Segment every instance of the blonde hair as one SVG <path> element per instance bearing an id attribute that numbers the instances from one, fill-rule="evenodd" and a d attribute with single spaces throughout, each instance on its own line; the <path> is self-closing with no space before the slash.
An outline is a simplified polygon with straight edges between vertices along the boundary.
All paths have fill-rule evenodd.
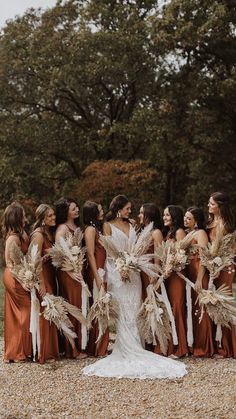
<path id="1" fill-rule="evenodd" d="M 53 209 L 50 205 L 46 204 L 40 204 L 37 208 L 35 214 L 36 220 L 33 226 L 33 231 L 38 228 L 41 227 L 43 227 L 43 222 L 45 217 L 48 210 Z"/>

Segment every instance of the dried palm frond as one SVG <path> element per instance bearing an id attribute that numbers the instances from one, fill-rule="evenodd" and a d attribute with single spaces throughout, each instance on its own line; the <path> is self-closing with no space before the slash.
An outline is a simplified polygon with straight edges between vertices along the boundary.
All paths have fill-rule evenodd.
<path id="1" fill-rule="evenodd" d="M 197 301 L 201 309 L 201 314 L 199 322 L 201 322 L 203 315 L 205 309 L 206 311 L 215 324 L 224 327 L 231 327 L 232 324 L 236 325 L 236 301 L 232 295 L 231 291 L 227 286 L 223 284 L 217 289 L 213 289 L 209 290 L 201 289 L 198 294 Z"/>
<path id="2" fill-rule="evenodd" d="M 155 251 L 155 256 L 159 261 L 157 268 L 159 272 L 160 278 L 158 281 L 160 283 L 172 273 L 170 272 L 181 272 L 186 266 L 190 261 L 188 249 L 191 245 L 192 240 L 194 235 L 190 233 L 183 239 L 177 242 L 171 241 L 169 240 L 159 245 Z"/>
<path id="3" fill-rule="evenodd" d="M 115 245 L 113 240 L 111 236 L 106 236 L 100 235 L 99 237 L 99 241 L 107 252 L 108 256 L 115 260 L 120 256 L 120 252 L 116 245 Z"/>
<path id="4" fill-rule="evenodd" d="M 53 295 L 47 294 L 46 293 L 41 304 L 45 308 L 42 314 L 44 318 L 50 322 L 53 322 L 56 326 L 65 336 L 73 347 L 75 347 L 74 340 L 77 336 L 73 330 L 73 325 L 68 316 L 69 314 L 78 320 L 81 324 L 88 325 L 87 321 L 84 317 L 79 309 L 73 305 L 70 304 L 61 297 L 57 297 Z"/>
<path id="5" fill-rule="evenodd" d="M 136 241 L 134 241 L 130 239 L 128 241 L 128 253 L 131 254 L 138 256 L 144 255 L 148 250 L 153 242 L 152 234 L 153 228 L 153 222 L 151 222 L 145 227 L 144 228 L 139 235 Z"/>
<path id="6" fill-rule="evenodd" d="M 34 288 L 39 288 L 40 280 L 40 275 L 42 271 L 42 260 L 37 244 L 31 244 L 26 255 L 23 254 L 15 242 L 13 242 L 10 248 L 10 258 L 12 263 L 11 267 L 11 271 L 13 275 L 25 290 L 30 291 Z"/>
<path id="7" fill-rule="evenodd" d="M 98 339 L 97 337 L 96 343 L 99 342 L 102 337 L 109 326 L 115 326 L 117 321 L 119 317 L 119 306 L 116 300 L 112 298 L 111 294 L 106 292 L 103 286 L 101 286 L 97 298 L 93 304 L 89 312 L 88 316 L 88 320 L 91 325 L 94 320 L 98 324 L 99 332 Z"/>
<path id="8" fill-rule="evenodd" d="M 155 292 L 153 285 L 150 284 L 147 288 L 147 297 L 143 303 L 139 311 L 137 319 L 138 328 L 141 336 L 146 342 L 152 344 L 156 345 L 158 340 L 160 347 L 163 354 L 167 353 L 168 346 L 168 342 L 171 336 L 171 328 L 170 319 L 164 302 L 161 295 Z"/>
<path id="9" fill-rule="evenodd" d="M 235 257 L 234 253 L 232 250 L 233 245 L 236 240 L 236 232 L 223 236 L 223 233 L 219 234 L 213 241 L 203 248 L 201 248 L 200 254 L 201 264 L 208 270 L 210 275 L 209 284 L 212 285 L 214 280 L 218 277 L 221 271 L 235 263 L 234 259 Z"/>
<path id="10" fill-rule="evenodd" d="M 83 235 L 80 229 L 76 228 L 73 236 L 69 231 L 65 238 L 60 237 L 59 242 L 55 243 L 49 251 L 49 253 L 52 259 L 52 262 L 55 267 L 67 272 L 73 272 L 76 274 L 81 274 L 82 269 L 85 258 L 86 247 L 82 247 L 82 241 Z"/>

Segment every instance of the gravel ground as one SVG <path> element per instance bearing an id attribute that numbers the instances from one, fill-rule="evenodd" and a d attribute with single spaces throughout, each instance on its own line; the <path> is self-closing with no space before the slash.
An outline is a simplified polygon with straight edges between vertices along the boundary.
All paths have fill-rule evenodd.
<path id="1" fill-rule="evenodd" d="M 60 418 L 94 418 L 98 419 L 127 418 L 164 419 L 168 418 L 205 419 L 236 419 L 236 361 L 231 359 L 217 360 L 186 359 L 185 362 L 188 368 L 188 375 L 183 378 L 174 380 L 149 380 L 107 379 L 95 377 L 86 377 L 81 374 L 81 368 L 94 360 L 90 358 L 82 361 L 61 361 L 42 365 L 30 363 L 24 364 L 7 364 L 0 360 L 0 418 L 41 418 L 49 419 Z"/>

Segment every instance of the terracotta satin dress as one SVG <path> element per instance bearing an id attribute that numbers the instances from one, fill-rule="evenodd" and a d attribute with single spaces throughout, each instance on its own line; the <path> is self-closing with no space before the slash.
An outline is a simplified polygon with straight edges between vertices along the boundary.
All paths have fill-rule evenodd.
<path id="1" fill-rule="evenodd" d="M 222 328 L 222 347 L 219 347 L 218 343 L 215 344 L 216 348 L 216 353 L 226 358 L 231 357 L 236 359 L 236 326 L 232 325 L 231 329 L 227 328 Z M 214 280 L 214 283 L 217 289 L 218 288 L 225 283 L 230 289 L 233 293 L 232 286 L 235 274 L 232 269 L 234 269 L 234 265 L 230 266 L 231 272 L 226 268 L 220 273 L 219 277 Z M 215 236 L 215 228 L 208 228 L 208 235 L 211 242 Z M 215 338 L 215 329 L 214 331 L 214 336 Z"/>
<path id="2" fill-rule="evenodd" d="M 71 304 L 81 309 L 82 303 L 82 289 L 81 284 L 77 281 L 73 279 L 64 271 L 57 269 L 57 276 L 59 288 L 59 294 L 64 298 Z M 79 356 L 81 352 L 81 326 L 80 322 L 73 317 L 68 315 L 73 325 L 73 331 L 76 333 L 77 337 L 75 340 L 75 348 L 73 348 L 67 339 L 61 338 L 61 349 L 65 354 L 66 358 L 75 358 Z M 74 231 L 67 226 L 68 230 L 74 235 Z"/>
<path id="3" fill-rule="evenodd" d="M 109 342 L 109 328 L 101 339 L 97 344 L 95 343 L 98 336 L 98 327 L 97 323 L 93 323 L 93 327 L 90 331 L 88 344 L 86 352 L 92 356 L 104 356 L 106 355 Z M 105 250 L 99 242 L 99 236 L 96 232 L 95 241 L 95 252 L 94 256 L 96 261 L 97 269 L 101 268 L 103 269 L 105 264 L 106 254 Z M 88 285 L 90 291 L 93 297 L 94 276 L 91 268 L 88 261 L 87 267 L 85 271 L 85 280 Z M 91 296 L 90 303 L 90 307 L 93 303 L 93 299 Z"/>
<path id="4" fill-rule="evenodd" d="M 4 321 L 4 340 L 5 344 L 4 357 L 5 360 L 18 361 L 30 359 L 32 355 L 32 340 L 30 332 L 30 316 L 31 304 L 30 293 L 24 290 L 20 284 L 12 275 L 9 267 L 6 267 L 3 276 L 3 281 L 5 288 L 5 298 Z M 21 246 L 21 250 L 25 255 L 27 252 L 29 243 L 28 238 L 26 241 L 22 241 Z"/>
<path id="5" fill-rule="evenodd" d="M 197 293 L 192 289 L 192 308 L 193 330 L 194 342 L 192 348 L 189 348 L 193 356 L 198 357 L 209 357 L 213 356 L 214 352 L 214 347 L 212 335 L 212 323 L 207 313 L 205 312 L 202 319 L 199 325 L 199 319 L 200 313 L 199 306 L 196 302 L 197 298 Z M 186 275 L 194 284 L 196 281 L 200 264 L 200 260 L 198 250 L 197 250 L 192 253 L 191 258 L 191 262 L 186 268 Z M 202 283 L 203 290 L 208 288 L 208 275 L 206 271 L 203 278 Z M 193 239 L 192 244 L 197 244 L 197 240 Z"/>
<path id="6" fill-rule="evenodd" d="M 42 316 L 40 316 L 40 326 L 41 344 L 39 362 L 43 363 L 48 360 L 53 359 L 59 359 L 59 352 L 58 331 L 57 327 L 52 323 L 48 321 Z M 50 294 L 57 295 L 56 273 L 54 268 L 51 262 L 51 259 L 47 259 L 43 264 L 42 269 L 42 273 L 46 290 L 46 292 Z M 47 250 L 51 248 L 52 244 L 45 234 L 43 236 L 44 242 L 43 240 L 42 256 L 48 255 Z M 43 312 L 43 306 L 40 311 Z M 40 232 L 39 229 L 35 231 Z"/>
<path id="7" fill-rule="evenodd" d="M 186 302 L 185 281 L 181 278 L 174 272 L 165 280 L 165 285 L 167 294 L 171 305 L 173 314 L 175 319 L 176 329 L 178 340 L 178 345 L 173 345 L 172 338 L 170 341 L 167 353 L 168 356 L 173 355 L 177 357 L 181 357 L 188 354 L 187 335 L 186 312 Z M 154 350 L 155 353 L 160 353 L 159 345 L 157 345 Z M 167 240 L 173 240 L 172 238 Z"/>

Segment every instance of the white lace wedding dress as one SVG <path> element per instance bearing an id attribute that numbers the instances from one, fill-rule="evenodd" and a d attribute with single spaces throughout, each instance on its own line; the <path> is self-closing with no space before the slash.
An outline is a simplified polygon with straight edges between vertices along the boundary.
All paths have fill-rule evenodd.
<path id="1" fill-rule="evenodd" d="M 83 374 L 104 377 L 151 379 L 158 378 L 174 378 L 184 376 L 187 372 L 184 363 L 167 358 L 153 353 L 144 349 L 142 345 L 136 322 L 137 314 L 141 305 L 141 279 L 139 273 L 133 272 L 131 278 L 131 282 L 122 282 L 118 271 L 115 271 L 115 265 L 113 260 L 108 257 L 105 267 L 108 290 L 119 303 L 120 309 L 120 315 L 117 327 L 117 335 L 112 354 L 94 363 L 87 366 L 82 370 Z M 112 237 L 116 245 L 120 250 L 124 250 L 127 245 L 128 237 L 118 228 L 111 224 Z M 134 228 L 130 225 L 129 240 L 136 240 L 136 235 Z"/>

